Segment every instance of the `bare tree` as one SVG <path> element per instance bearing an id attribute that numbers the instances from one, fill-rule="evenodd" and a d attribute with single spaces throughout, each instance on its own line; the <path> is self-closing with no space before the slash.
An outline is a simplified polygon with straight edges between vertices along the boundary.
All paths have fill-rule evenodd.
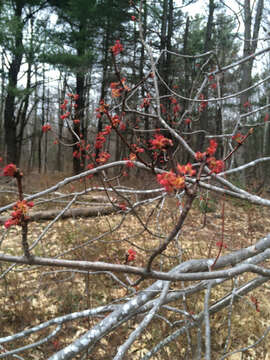
<path id="1" fill-rule="evenodd" d="M 200 359 L 214 359 L 211 338 L 215 329 L 212 316 L 227 308 L 226 316 L 227 336 L 219 359 L 224 359 L 237 352 L 244 352 L 262 342 L 270 331 L 270 327 L 252 344 L 230 350 L 228 345 L 232 328 L 231 315 L 235 304 L 255 289 L 269 281 L 270 271 L 266 265 L 270 255 L 270 238 L 269 234 L 250 246 L 225 250 L 224 231 L 224 217 L 216 256 L 211 256 L 211 245 L 205 248 L 205 256 L 199 259 L 185 256 L 185 248 L 179 239 L 195 200 L 203 190 L 266 207 L 270 207 L 270 200 L 253 194 L 230 181 L 231 176 L 260 163 L 269 161 L 270 157 L 260 158 L 239 167 L 225 168 L 230 158 L 248 142 L 253 133 L 252 127 L 232 140 L 232 133 L 209 134 L 204 130 L 209 144 L 195 152 L 187 141 L 194 133 L 183 134 L 179 130 L 179 125 L 174 125 L 165 118 L 161 110 L 160 82 L 162 85 L 162 96 L 187 101 L 189 111 L 207 111 L 204 105 L 207 101 L 214 105 L 220 102 L 235 98 L 250 90 L 250 85 L 238 92 L 206 99 L 200 96 L 209 82 L 209 78 L 217 78 L 233 69 L 242 67 L 270 49 L 266 48 L 258 51 L 224 67 L 216 66 L 215 70 L 203 73 L 196 95 L 192 98 L 188 98 L 170 87 L 157 70 L 158 57 L 143 35 L 142 24 L 138 21 L 142 44 L 152 67 L 137 84 L 126 85 L 116 59 L 121 54 L 122 46 L 119 40 L 110 50 L 118 82 L 111 86 L 116 96 L 110 104 L 102 102 L 97 110 L 108 123 L 100 135 L 106 140 L 106 136 L 113 131 L 129 152 L 129 158 L 107 163 L 106 153 L 101 151 L 90 169 L 77 175 L 69 177 L 42 191 L 31 195 L 24 196 L 22 186 L 22 172 L 13 164 L 6 165 L 4 175 L 17 181 L 20 201 L 1 207 L 0 212 L 14 210 L 5 224 L 7 228 L 16 225 L 21 227 L 23 256 L 11 254 L 7 251 L 0 253 L 0 263 L 13 264 L 4 268 L 0 279 L 5 279 L 18 264 L 33 267 L 49 267 L 56 276 L 61 271 L 82 274 L 87 278 L 99 276 L 101 285 L 105 274 L 123 291 L 112 301 L 57 317 L 14 334 L 0 337 L 0 345 L 3 350 L 0 359 L 10 356 L 21 359 L 25 356 L 17 355 L 49 343 L 60 333 L 66 323 L 84 319 L 89 319 L 83 334 L 78 333 L 61 349 L 46 352 L 45 357 L 51 360 L 70 359 L 87 359 L 98 349 L 106 348 L 107 358 L 116 360 L 134 358 L 132 347 L 154 320 L 168 325 L 171 332 L 159 330 L 160 337 L 139 356 L 144 360 L 153 358 L 180 337 L 185 340 L 185 352 L 181 358 Z M 86 240 L 79 239 L 77 244 L 63 252 L 51 248 L 42 250 L 45 256 L 38 256 L 38 247 L 62 217 L 80 204 L 89 205 L 84 196 L 101 191 L 110 212 L 116 211 L 117 222 L 99 228 L 98 234 L 88 235 Z M 151 161 L 146 160 L 140 142 L 131 145 L 121 132 L 119 116 L 115 113 L 121 109 L 121 122 L 128 121 L 130 114 L 158 125 L 158 129 L 149 127 L 150 139 Z M 125 259 L 116 257 L 114 262 L 102 258 L 95 261 L 63 258 L 66 254 L 75 253 L 79 249 L 85 252 L 104 246 L 109 235 L 113 238 L 108 244 L 124 244 L 129 247 Z M 30 234 L 28 212 L 33 205 L 32 200 L 37 205 L 46 202 L 64 204 L 38 236 Z M 140 173 L 151 180 L 147 189 L 139 187 L 139 180 L 134 187 L 125 185 L 123 168 L 128 171 L 134 167 L 140 169 Z M 143 100 L 143 106 L 133 106 L 132 100 L 146 83 L 151 89 L 150 95 Z M 216 159 L 217 143 L 213 138 L 218 137 L 227 142 L 229 151 L 223 159 Z M 192 296 L 203 299 L 203 308 L 195 313 L 189 312 L 188 301 Z M 177 151 L 185 151 L 192 160 L 189 164 L 177 164 Z M 85 181 L 82 190 L 65 192 L 63 188 L 80 180 Z M 13 346 L 8 350 L 9 344 L 24 338 L 32 339 L 28 345 Z M 117 345 L 113 346 L 105 340 L 108 334 L 116 334 Z M 213 50 L 190 58 L 215 58 Z M 100 186 L 87 185 L 86 179 L 94 175 Z M 166 152 L 173 144 L 176 150 L 168 162 Z M 144 122 L 134 133 L 137 137 L 146 130 Z M 187 55 L 170 52 L 170 56 L 185 60 Z M 143 254 L 140 266 L 136 266 L 136 252 Z M 8 240 L 8 232 L 4 232 L 1 239 L 2 246 Z M 270 78 L 266 78 L 252 85 L 255 89 Z M 141 15 L 145 1 L 140 1 L 140 9 L 134 8 Z M 118 176 L 111 178 L 112 170 L 118 169 Z M 157 160 L 159 155 L 163 156 L 164 161 L 161 165 Z M 124 336 L 118 335 L 126 323 Z M 181 125 L 185 118 L 184 114 L 179 120 Z M 162 223 L 161 218 L 171 221 L 166 223 Z M 90 292 L 87 280 L 86 291 Z M 93 297 L 98 296 L 93 288 Z M 40 337 L 31 337 L 40 332 Z M 139 229 L 135 228 L 135 222 L 139 224 Z M 178 319 L 172 320 L 171 313 Z M 234 127 L 241 120 L 237 118 Z M 114 290 L 110 285 L 108 293 Z M 258 107 L 253 113 L 262 110 Z M 246 274 L 254 274 L 250 278 Z M 221 288 L 221 293 L 215 290 Z"/>

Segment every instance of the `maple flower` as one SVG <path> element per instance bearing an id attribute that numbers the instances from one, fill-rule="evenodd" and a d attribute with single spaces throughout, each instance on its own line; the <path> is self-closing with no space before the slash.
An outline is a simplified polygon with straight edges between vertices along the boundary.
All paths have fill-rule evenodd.
<path id="1" fill-rule="evenodd" d="M 135 144 L 132 144 L 131 146 L 135 154 L 136 153 L 143 153 L 144 151 L 144 149 Z"/>
<path id="2" fill-rule="evenodd" d="M 185 124 L 187 124 L 187 125 L 191 123 L 191 119 L 190 118 L 186 118 L 185 120 Z"/>
<path id="3" fill-rule="evenodd" d="M 196 160 L 200 161 L 204 160 L 205 156 L 206 156 L 206 152 L 201 153 L 201 151 L 200 153 L 199 151 L 195 153 L 195 156 Z"/>
<path id="4" fill-rule="evenodd" d="M 100 101 L 99 105 L 100 104 L 99 108 L 98 108 L 95 110 L 101 113 L 106 113 L 108 110 L 108 104 L 105 103 L 104 100 L 100 100 Z"/>
<path id="5" fill-rule="evenodd" d="M 134 166 L 133 162 L 127 159 L 123 159 L 126 160 L 127 160 L 126 165 L 128 168 L 133 168 Z"/>
<path id="6" fill-rule="evenodd" d="M 269 113 L 266 113 L 264 118 L 264 122 L 268 122 L 269 120 Z"/>
<path id="7" fill-rule="evenodd" d="M 217 174 L 223 171 L 224 169 L 224 161 L 220 160 L 218 160 L 214 157 L 209 157 L 211 158 L 207 159 L 207 164 L 208 162 L 209 167 L 212 171 L 212 172 Z"/>
<path id="8" fill-rule="evenodd" d="M 130 153 L 129 158 L 129 160 L 134 161 L 138 158 L 137 157 L 135 153 Z"/>
<path id="9" fill-rule="evenodd" d="M 183 189 L 185 186 L 185 177 L 183 176 L 178 176 L 171 170 L 170 172 L 166 172 L 162 174 L 157 174 L 157 181 L 164 187 L 167 192 L 173 192 L 174 190 Z"/>
<path id="10" fill-rule="evenodd" d="M 51 125 L 48 123 L 42 126 L 42 132 L 45 133 L 51 130 Z"/>
<path id="11" fill-rule="evenodd" d="M 245 137 L 246 136 L 240 133 L 238 133 L 236 134 L 233 136 L 232 135 L 232 139 L 236 141 L 237 143 L 241 144 L 243 141 Z"/>
<path id="12" fill-rule="evenodd" d="M 179 104 L 177 104 L 173 107 L 173 111 L 174 115 L 177 115 L 181 110 L 181 108 Z"/>
<path id="13" fill-rule="evenodd" d="M 105 129 L 102 133 L 103 135 L 107 135 L 111 133 L 112 126 L 108 125 L 104 127 L 106 128 Z"/>
<path id="14" fill-rule="evenodd" d="M 6 165 L 4 169 L 3 170 L 3 175 L 6 176 L 14 177 L 18 170 L 15 164 L 11 163 L 7 165 Z"/>
<path id="15" fill-rule="evenodd" d="M 103 145 L 106 141 L 105 137 L 103 136 L 104 134 L 104 132 L 100 132 L 96 137 L 95 148 L 97 149 L 101 149 Z"/>
<path id="16" fill-rule="evenodd" d="M 226 249 L 227 247 L 228 246 L 224 243 L 225 242 L 219 241 L 215 243 L 217 244 L 216 245 L 217 247 Z"/>
<path id="17" fill-rule="evenodd" d="M 205 101 L 202 101 L 199 106 L 199 110 L 198 108 L 199 112 L 200 112 L 204 111 L 208 105 L 208 101 L 205 100 L 204 100 L 204 94 L 203 96 L 203 94 L 200 94 L 199 98 L 201 99 L 199 100 L 203 100 Z"/>
<path id="18" fill-rule="evenodd" d="M 120 130 L 123 131 L 126 129 L 126 124 L 122 122 L 120 122 Z"/>
<path id="19" fill-rule="evenodd" d="M 243 105 L 244 108 L 248 108 L 251 107 L 251 103 L 248 101 L 246 101 Z"/>
<path id="20" fill-rule="evenodd" d="M 120 97 L 124 91 L 128 91 L 131 89 L 125 84 L 126 78 L 122 78 L 120 82 L 112 82 L 110 85 L 111 90 L 113 98 Z"/>
<path id="21" fill-rule="evenodd" d="M 23 201 L 17 201 L 13 208 L 14 210 L 11 214 L 11 218 L 7 220 L 4 224 L 5 228 L 7 229 L 12 226 L 15 225 L 20 225 L 22 220 L 24 219 L 25 221 L 27 218 L 27 216 L 28 210 L 34 206 L 34 203 L 32 202 L 28 202 L 25 200 L 21 200 Z"/>
<path id="22" fill-rule="evenodd" d="M 148 108 L 150 105 L 150 101 L 151 97 L 149 93 L 148 93 L 146 98 L 144 98 L 142 103 L 140 107 L 143 108 Z"/>
<path id="23" fill-rule="evenodd" d="M 116 40 L 115 45 L 111 47 L 111 50 L 114 56 L 118 55 L 119 53 L 123 51 L 123 46 L 120 42 L 120 40 Z"/>
<path id="24" fill-rule="evenodd" d="M 115 115 L 113 116 L 111 122 L 112 120 L 112 125 L 115 127 L 117 127 L 120 122 L 119 116 L 117 115 Z"/>
<path id="25" fill-rule="evenodd" d="M 128 249 L 127 254 L 128 252 L 127 257 L 127 262 L 132 261 L 134 261 L 136 257 L 136 251 L 132 249 Z"/>
<path id="26" fill-rule="evenodd" d="M 151 150 L 161 150 L 168 146 L 173 146 L 173 144 L 172 140 L 167 138 L 160 134 L 155 134 L 154 137 L 156 137 L 152 140 L 149 140 L 149 141 L 151 144 L 152 145 Z"/>
<path id="27" fill-rule="evenodd" d="M 80 124 L 80 120 L 78 119 L 74 119 L 73 122 L 75 124 Z"/>
<path id="28" fill-rule="evenodd" d="M 104 164 L 109 159 L 111 155 L 109 153 L 105 152 L 101 152 L 99 155 L 99 156 L 96 160 L 97 163 Z"/>
<path id="29" fill-rule="evenodd" d="M 178 170 L 180 174 L 186 175 L 193 176 L 196 174 L 196 170 L 192 169 L 192 165 L 191 163 L 187 163 L 187 164 L 182 166 L 178 164 L 177 167 Z"/>
<path id="30" fill-rule="evenodd" d="M 65 99 L 63 104 L 60 105 L 60 109 L 65 110 L 66 110 L 66 107 L 68 103 L 68 101 L 69 100 Z"/>
<path id="31" fill-rule="evenodd" d="M 217 142 L 213 139 L 210 140 L 210 145 L 207 149 L 206 151 L 208 155 L 212 155 L 211 156 L 215 154 L 217 147 Z"/>
<path id="32" fill-rule="evenodd" d="M 125 203 L 120 203 L 118 206 L 124 211 L 128 208 L 127 207 Z"/>
<path id="33" fill-rule="evenodd" d="M 70 112 L 67 112 L 59 117 L 63 120 L 70 116 Z"/>
<path id="34" fill-rule="evenodd" d="M 136 21 L 136 17 L 133 15 L 132 14 L 131 19 L 132 21 Z"/>

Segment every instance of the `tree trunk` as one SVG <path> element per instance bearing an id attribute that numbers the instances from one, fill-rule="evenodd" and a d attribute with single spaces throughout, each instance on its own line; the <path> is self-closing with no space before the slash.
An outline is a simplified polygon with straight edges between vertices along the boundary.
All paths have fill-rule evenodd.
<path id="1" fill-rule="evenodd" d="M 204 52 L 208 52 L 212 48 L 211 41 L 213 31 L 214 21 L 215 0 L 209 0 L 209 10 L 207 24 L 205 35 L 204 46 Z M 207 131 L 209 126 L 209 118 L 207 109 L 203 109 L 205 110 L 201 113 L 199 122 L 200 128 L 200 130 L 204 130 Z M 197 135 L 197 141 L 196 150 L 201 151 L 202 151 L 204 144 L 205 136 L 205 132 L 203 131 Z M 208 99 L 208 91 L 206 88 L 204 92 L 203 91 L 204 98 Z"/>
<path id="2" fill-rule="evenodd" d="M 16 88 L 18 80 L 18 76 L 20 69 L 22 61 L 23 47 L 23 26 L 21 22 L 23 4 L 18 0 L 14 2 L 14 15 L 16 19 L 21 24 L 17 27 L 17 31 L 15 37 L 15 48 L 9 68 L 8 75 L 7 95 L 5 102 L 4 117 L 5 139 L 6 144 L 7 160 L 8 163 L 14 163 L 18 165 L 18 157 L 17 138 L 16 129 L 17 129 L 15 117 L 15 93 L 14 91 Z"/>

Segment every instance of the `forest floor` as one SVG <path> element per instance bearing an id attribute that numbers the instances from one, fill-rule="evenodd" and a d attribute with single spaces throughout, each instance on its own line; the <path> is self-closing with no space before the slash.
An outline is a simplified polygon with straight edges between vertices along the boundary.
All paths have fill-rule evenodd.
<path id="1" fill-rule="evenodd" d="M 0 282 L 0 337 L 9 335 L 58 316 L 114 302 L 128 295 L 127 291 L 106 274 L 94 275 L 67 270 L 36 267 L 15 266 Z M 122 219 L 122 214 L 116 213 L 105 216 L 62 220 L 54 224 L 35 248 L 35 255 L 39 256 L 81 260 L 113 262 L 123 264 L 129 247 L 135 248 L 137 254 L 134 266 L 144 266 L 147 258 L 156 244 L 156 240 L 150 234 L 143 231 L 137 218 L 131 214 L 127 215 L 125 221 L 116 231 L 111 233 L 111 229 L 118 225 Z M 224 201 L 224 241 L 226 248 L 222 250 L 222 255 L 253 244 L 270 232 L 270 209 L 248 204 L 242 201 L 215 196 L 205 200 L 201 198 L 196 199 L 183 228 L 179 241 L 182 251 L 182 261 L 197 258 L 215 257 L 218 252 L 217 242 L 221 240 Z M 253 344 L 270 325 L 270 286 L 266 284 L 234 304 L 231 316 L 231 331 L 226 350 L 230 351 Z M 81 335 L 99 319 L 88 318 L 65 324 L 58 337 L 48 343 L 20 354 L 27 360 L 46 359 L 57 350 Z M 139 208 L 138 213 L 143 220 L 150 219 L 148 227 L 154 231 L 159 226 L 164 234 L 168 232 L 176 221 L 176 200 L 169 196 L 163 205 L 162 211 L 153 204 Z M 166 322 L 156 319 L 144 333 L 142 338 L 135 342 L 126 358 L 132 360 L 140 359 L 143 355 L 173 329 Z M 116 333 L 107 335 L 99 344 L 89 359 L 101 360 L 110 360 L 117 347 L 125 340 L 128 333 L 135 328 L 136 321 L 131 321 L 121 327 Z M 222 356 L 228 333 L 228 308 L 211 317 L 212 328 L 216 330 L 212 332 L 212 344 L 213 358 L 217 359 Z M 20 227 L 15 227 L 10 229 L 1 244 L 1 252 L 16 255 L 22 255 Z M 227 358 L 233 360 L 247 359 L 270 360 L 270 343 L 266 337 L 258 346 L 250 349 L 243 354 L 237 353 Z M 186 359 L 188 352 L 185 336 L 167 347 L 152 359 Z M 166 251 L 162 266 L 164 271 L 179 263 L 179 258 L 173 255 L 179 250 L 174 242 Z M 186 304 L 187 310 L 191 313 L 198 313 L 203 307 L 204 295 L 188 297 Z M 41 234 L 49 222 L 29 223 L 29 243 L 32 244 Z M 38 340 L 49 333 L 48 329 L 25 340 L 4 344 L 6 351 Z M 213 291 L 212 303 L 227 293 L 234 285 L 231 279 Z M 0 207 L 12 199 L 12 195 L 1 193 L 0 198 Z M 238 285 L 256 276 L 250 274 L 246 274 L 238 278 Z M 138 292 L 153 281 L 147 280 L 135 288 Z M 196 333 L 191 331 L 191 348 L 196 342 Z M 1 272 L 7 270 L 10 264 L 0 263 Z M 53 206 L 45 202 L 40 208 L 46 209 Z M 181 288 L 184 284 L 174 283 L 172 287 Z M 52 179 L 39 186 L 48 186 Z M 125 275 L 119 275 L 120 280 L 125 281 Z M 169 321 L 178 320 L 170 315 Z M 98 240 L 101 233 L 107 234 Z M 84 196 L 84 202 L 91 195 Z"/>

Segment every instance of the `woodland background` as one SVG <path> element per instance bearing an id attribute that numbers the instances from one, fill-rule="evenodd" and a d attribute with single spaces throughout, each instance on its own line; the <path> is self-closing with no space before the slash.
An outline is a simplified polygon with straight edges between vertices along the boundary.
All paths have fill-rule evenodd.
<path id="1" fill-rule="evenodd" d="M 68 147 L 62 144 L 72 144 L 77 140 L 61 118 L 60 106 L 68 93 L 78 94 L 77 108 L 73 118 L 81 122 L 73 125 L 74 132 L 88 144 L 93 144 L 95 137 L 107 123 L 105 118 L 97 118 L 96 109 L 101 98 L 108 102 L 111 98 L 110 83 L 117 81 L 110 51 L 111 47 L 118 38 L 125 47 L 118 65 L 123 71 L 127 86 L 137 83 L 150 70 L 150 60 L 139 39 L 138 16 L 131 8 L 128 0 L 108 1 L 52 1 L 19 1 L 1 1 L 0 16 L 1 37 L 0 138 L 0 153 L 7 163 L 12 162 L 30 171 L 46 172 L 67 170 L 76 174 L 87 166 L 88 160 L 82 157 L 73 158 L 73 164 L 71 169 L 72 153 L 78 149 L 76 145 Z M 262 85 L 235 97 L 218 102 L 209 102 L 207 110 L 198 116 L 199 105 L 185 116 L 190 99 L 194 97 L 204 72 L 223 67 L 268 46 L 268 1 L 251 2 L 243 1 L 241 5 L 212 0 L 201 4 L 201 11 L 194 15 L 188 11 L 186 5 L 197 1 L 143 1 L 144 8 L 141 19 L 144 40 L 150 43 L 155 53 L 160 55 L 157 68 L 164 81 L 183 98 L 177 99 L 177 108 L 166 95 L 166 86 L 161 82 L 161 93 L 163 109 L 172 126 L 180 131 L 197 150 L 202 148 L 207 135 L 231 134 L 238 116 L 243 115 L 237 131 L 256 126 L 256 131 L 241 157 L 235 161 L 240 164 L 269 154 L 268 95 L 269 81 L 264 81 Z M 202 94 L 206 98 L 225 97 L 229 94 L 236 93 L 267 77 L 269 69 L 269 55 L 267 51 L 259 57 L 212 78 Z M 147 130 L 155 125 L 151 119 L 143 120 L 135 114 L 126 115 L 123 134 L 130 143 L 136 143 L 136 130 Z M 113 160 L 125 158 L 128 152 L 113 135 L 105 145 Z M 146 83 L 132 98 L 130 106 L 139 109 L 144 99 L 152 90 Z M 253 180 L 268 181 L 268 166 L 259 165 L 250 175 Z M 227 152 L 228 143 L 225 136 L 219 143 L 220 155 Z M 54 135 L 42 132 L 42 125 L 51 124 Z M 215 51 L 209 58 L 195 55 Z M 252 110 L 265 106 L 265 110 L 252 114 Z M 148 143 L 150 136 L 147 132 L 141 136 Z M 183 54 L 187 57 L 178 57 L 173 54 Z M 184 155 L 182 161 L 187 161 Z"/>
<path id="2" fill-rule="evenodd" d="M 269 192 L 270 129 L 269 124 L 270 4 L 268 0 L 150 1 L 102 0 L 1 0 L 0 5 L 0 226 L 0 358 L 65 360 L 72 359 L 118 360 L 125 359 L 194 359 L 269 360 L 270 307 L 269 302 L 270 251 Z"/>

